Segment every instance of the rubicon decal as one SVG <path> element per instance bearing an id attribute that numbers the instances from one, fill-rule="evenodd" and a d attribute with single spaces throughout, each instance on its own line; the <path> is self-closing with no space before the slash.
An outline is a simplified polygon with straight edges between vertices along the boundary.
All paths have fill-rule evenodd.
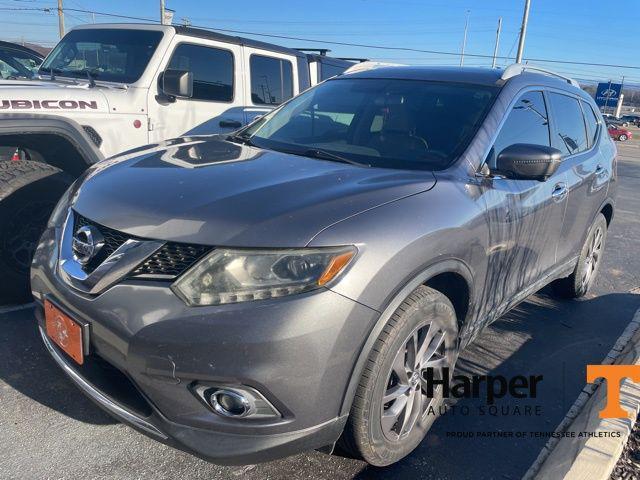
<path id="1" fill-rule="evenodd" d="M 98 109 L 97 101 L 71 100 L 31 100 L 18 99 L 14 100 L 0 100 L 0 110 L 13 109 L 17 110 L 40 109 L 60 109 L 69 110 L 78 109 L 83 110 L 87 109 L 94 110 Z"/>
<path id="2" fill-rule="evenodd" d="M 637 383 L 640 383 L 640 365 L 587 365 L 587 382 L 593 382 L 598 378 L 602 378 L 606 380 L 607 396 L 606 406 L 599 413 L 599 418 L 630 418 L 632 415 L 623 409 L 620 404 L 620 392 L 622 380 L 628 378 Z"/>

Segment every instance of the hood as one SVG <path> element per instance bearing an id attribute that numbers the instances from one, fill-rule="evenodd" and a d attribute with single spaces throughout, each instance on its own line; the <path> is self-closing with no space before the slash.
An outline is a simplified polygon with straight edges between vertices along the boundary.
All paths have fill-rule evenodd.
<path id="1" fill-rule="evenodd" d="M 109 113 L 109 105 L 105 95 L 100 87 L 89 88 L 88 83 L 73 83 L 50 81 L 26 80 L 1 80 L 0 85 L 0 113 L 48 113 L 64 111 L 69 112 L 98 113 Z"/>
<path id="2" fill-rule="evenodd" d="M 97 223 L 138 237 L 210 245 L 244 247 L 297 247 L 306 245 L 318 232 L 334 223 L 380 205 L 430 189 L 435 185 L 435 176 L 430 172 L 361 167 L 249 147 L 225 141 L 218 137 L 193 137 L 180 139 L 146 150 L 127 154 L 95 164 L 86 174 L 76 196 L 74 210 Z"/>

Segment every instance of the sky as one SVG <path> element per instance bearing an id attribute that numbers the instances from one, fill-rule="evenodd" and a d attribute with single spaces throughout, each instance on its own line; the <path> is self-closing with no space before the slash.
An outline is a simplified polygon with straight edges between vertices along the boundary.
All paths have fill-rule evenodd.
<path id="1" fill-rule="evenodd" d="M 329 47 L 332 56 L 353 57 L 408 64 L 459 65 L 465 20 L 468 16 L 467 54 L 493 55 L 498 18 L 503 17 L 499 56 L 515 57 L 524 4 L 524 0 L 325 0 L 313 2 L 296 0 L 259 1 L 255 0 L 230 1 L 216 0 L 166 0 L 167 7 L 175 10 L 174 24 L 189 20 L 192 25 L 215 29 L 248 32 L 242 35 L 291 47 Z M 536 64 L 584 80 L 617 81 L 625 74 L 625 82 L 640 83 L 640 0 L 601 1 L 585 0 L 532 0 L 524 53 L 524 58 Z M 58 40 L 56 0 L 0 0 L 0 40 L 30 41 L 51 46 Z M 86 10 L 159 20 L 159 0 L 64 0 L 66 29 L 78 24 L 129 21 L 97 14 L 93 15 L 73 10 Z M 343 45 L 333 45 L 328 42 L 372 45 L 454 53 L 450 55 Z M 614 64 L 638 68 L 605 67 L 546 62 L 546 60 Z M 491 66 L 491 59 L 466 56 L 464 64 L 470 66 Z M 255 34 L 265 34 L 297 37 L 301 40 L 264 37 Z M 497 64 L 504 65 L 514 61 L 501 58 Z M 34 9 L 52 8 L 51 13 L 29 10 Z"/>

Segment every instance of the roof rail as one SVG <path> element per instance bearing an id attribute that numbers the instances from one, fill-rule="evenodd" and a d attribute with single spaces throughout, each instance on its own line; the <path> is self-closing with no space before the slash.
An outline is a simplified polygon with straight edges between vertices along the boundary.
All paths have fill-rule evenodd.
<path id="1" fill-rule="evenodd" d="M 547 75 L 552 76 L 559 78 L 576 87 L 580 88 L 580 86 L 576 80 L 553 71 L 530 65 L 518 63 L 514 63 L 505 68 L 500 79 L 507 80 L 513 77 L 521 74 L 526 71 L 530 71 L 542 73 Z"/>
<path id="2" fill-rule="evenodd" d="M 317 52 L 319 55 L 324 56 L 331 51 L 330 49 L 322 48 L 297 48 L 297 47 L 293 49 L 303 52 Z"/>

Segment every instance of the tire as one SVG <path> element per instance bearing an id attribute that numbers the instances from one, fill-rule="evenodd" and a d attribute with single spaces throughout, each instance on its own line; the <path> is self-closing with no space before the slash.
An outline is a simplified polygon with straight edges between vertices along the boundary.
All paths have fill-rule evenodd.
<path id="1" fill-rule="evenodd" d="M 0 241 L 0 276 L 3 280 L 3 287 L 0 291 L 0 305 L 25 302 L 31 299 L 29 280 L 29 269 L 34 250 L 52 211 L 60 197 L 72 182 L 71 177 L 57 168 L 38 162 L 28 161 L 0 162 L 0 165 Z"/>
<path id="2" fill-rule="evenodd" d="M 431 399 L 426 398 L 424 377 L 416 373 L 426 366 L 424 362 L 421 368 L 415 367 L 416 350 L 413 345 L 428 345 L 424 359 L 431 358 L 428 363 L 436 367 L 448 366 L 451 376 L 457 357 L 457 325 L 455 311 L 450 301 L 442 293 L 425 286 L 420 286 L 398 307 L 384 328 L 372 349 L 359 382 L 348 420 L 338 446 L 353 457 L 360 458 L 375 466 L 386 466 L 398 461 L 407 455 L 419 445 L 434 421 L 443 402 L 441 388 L 437 389 Z M 414 374 L 406 374 L 405 363 L 413 365 Z M 428 354 L 441 338 L 440 346 L 430 358 Z M 440 376 L 445 374 L 439 367 L 433 371 Z M 394 399 L 383 404 L 385 394 Z M 412 404 L 412 412 L 408 416 L 406 407 Z M 405 372 L 402 382 L 397 372 Z M 426 412 L 416 417 L 416 412 Z M 429 344 L 429 336 L 434 336 Z"/>
<path id="3" fill-rule="evenodd" d="M 557 280 L 553 283 L 553 289 L 556 294 L 563 298 L 579 298 L 587 294 L 594 282 L 602 262 L 602 257 L 606 243 L 607 229 L 607 222 L 603 214 L 599 213 L 594 222 L 590 228 L 584 244 L 581 250 L 578 262 L 572 274 L 568 277 Z"/>
<path id="4" fill-rule="evenodd" d="M 618 139 L 623 142 L 627 140 L 628 139 L 627 135 L 623 134 L 621 134 Z"/>

